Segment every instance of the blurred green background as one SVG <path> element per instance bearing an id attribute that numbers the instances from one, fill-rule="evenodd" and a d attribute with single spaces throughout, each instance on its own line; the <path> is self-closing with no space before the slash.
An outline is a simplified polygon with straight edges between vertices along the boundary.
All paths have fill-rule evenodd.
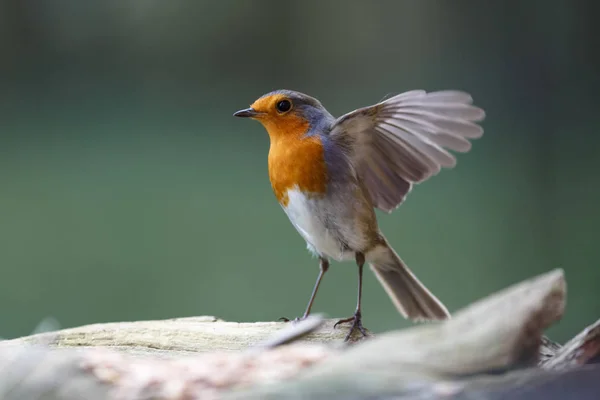
<path id="1" fill-rule="evenodd" d="M 27 335 L 43 317 L 53 316 L 63 328 L 97 322 L 211 315 L 234 321 L 273 320 L 302 314 L 319 268 L 275 200 L 267 176 L 268 136 L 259 123 L 233 118 L 231 114 L 264 93 L 279 88 L 297 89 L 319 98 L 335 116 L 378 101 L 386 95 L 415 88 L 468 90 L 487 113 L 484 137 L 474 143 L 472 153 L 460 155 L 458 166 L 415 188 L 404 205 L 391 215 L 379 214 L 381 227 L 394 247 L 428 287 L 453 311 L 508 285 L 560 266 L 568 278 L 568 305 L 564 319 L 550 333 L 561 342 L 600 316 L 599 213 L 598 160 L 600 156 L 598 29 L 593 27 L 599 7 L 590 1 L 483 2 L 479 1 L 246 1 L 156 0 L 64 1 L 0 0 L 0 337 Z M 356 267 L 351 263 L 334 263 L 325 279 L 314 310 L 335 317 L 349 316 L 355 308 Z M 368 270 L 364 292 L 364 324 L 375 331 L 407 326 Z"/>

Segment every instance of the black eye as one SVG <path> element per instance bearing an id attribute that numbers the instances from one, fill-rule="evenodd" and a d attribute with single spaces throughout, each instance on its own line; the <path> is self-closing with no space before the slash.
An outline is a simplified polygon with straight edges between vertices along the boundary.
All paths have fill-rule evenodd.
<path id="1" fill-rule="evenodd" d="M 277 103 L 276 107 L 279 112 L 284 113 L 290 110 L 292 105 L 291 106 L 291 102 L 288 100 L 282 100 Z"/>

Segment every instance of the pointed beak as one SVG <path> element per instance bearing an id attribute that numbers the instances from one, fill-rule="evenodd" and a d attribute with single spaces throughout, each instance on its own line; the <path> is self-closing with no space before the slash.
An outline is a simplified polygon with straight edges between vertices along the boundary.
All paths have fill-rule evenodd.
<path id="1" fill-rule="evenodd" d="M 252 108 L 247 108 L 238 111 L 233 114 L 233 116 L 238 117 L 248 118 L 252 118 L 257 116 L 261 114 Z"/>

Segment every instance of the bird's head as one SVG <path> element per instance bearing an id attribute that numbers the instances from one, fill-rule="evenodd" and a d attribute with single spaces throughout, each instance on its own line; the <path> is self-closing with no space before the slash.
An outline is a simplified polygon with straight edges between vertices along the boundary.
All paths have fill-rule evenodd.
<path id="1" fill-rule="evenodd" d="M 257 99 L 249 108 L 240 110 L 232 115 L 239 117 L 251 118 L 258 121 L 264 126 L 272 140 L 292 136 L 300 136 L 305 134 L 312 128 L 323 128 L 326 123 L 330 122 L 333 118 L 326 110 L 317 99 L 298 92 L 287 90 L 278 90 L 266 94 Z"/>

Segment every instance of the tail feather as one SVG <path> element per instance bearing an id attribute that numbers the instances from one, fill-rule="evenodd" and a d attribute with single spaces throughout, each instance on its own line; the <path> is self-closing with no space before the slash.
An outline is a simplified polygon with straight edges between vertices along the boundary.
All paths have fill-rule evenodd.
<path id="1" fill-rule="evenodd" d="M 446 308 L 418 279 L 410 270 L 398 255 L 387 243 L 384 247 L 379 249 L 367 259 L 372 270 L 398 310 L 405 318 L 418 321 L 427 320 L 438 320 L 450 318 L 450 314 Z"/>

